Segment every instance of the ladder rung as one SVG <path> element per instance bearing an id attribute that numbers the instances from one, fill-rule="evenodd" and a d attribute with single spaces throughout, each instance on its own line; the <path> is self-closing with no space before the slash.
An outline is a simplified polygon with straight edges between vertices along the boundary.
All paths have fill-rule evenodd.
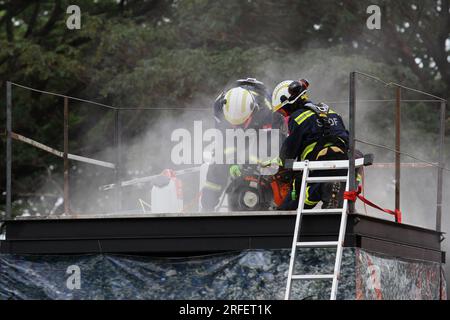
<path id="1" fill-rule="evenodd" d="M 334 275 L 332 274 L 326 274 L 324 275 L 292 275 L 292 280 L 320 280 L 333 279 Z"/>
<path id="2" fill-rule="evenodd" d="M 297 247 L 312 248 L 322 248 L 337 247 L 338 243 L 338 241 L 321 241 L 319 242 L 298 242 L 296 243 Z"/>
<path id="3" fill-rule="evenodd" d="M 329 176 L 327 177 L 310 177 L 305 181 L 310 182 L 318 183 L 325 182 L 346 182 L 347 180 L 347 176 Z"/>
<path id="4" fill-rule="evenodd" d="M 343 208 L 337 208 L 335 209 L 306 209 L 302 210 L 302 213 L 305 214 L 328 214 L 341 213 L 342 215 Z"/>

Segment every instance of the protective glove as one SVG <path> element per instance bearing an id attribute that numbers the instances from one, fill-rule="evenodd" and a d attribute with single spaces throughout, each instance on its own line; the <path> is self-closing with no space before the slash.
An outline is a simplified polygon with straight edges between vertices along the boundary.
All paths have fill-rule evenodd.
<path id="1" fill-rule="evenodd" d="M 279 157 L 275 157 L 277 158 L 267 160 L 260 163 L 260 166 L 264 168 L 269 167 L 273 165 L 282 166 L 282 162 L 280 158 Z"/>
<path id="2" fill-rule="evenodd" d="M 231 177 L 233 178 L 240 177 L 242 175 L 239 165 L 232 165 L 231 167 L 230 165 L 229 172 Z"/>

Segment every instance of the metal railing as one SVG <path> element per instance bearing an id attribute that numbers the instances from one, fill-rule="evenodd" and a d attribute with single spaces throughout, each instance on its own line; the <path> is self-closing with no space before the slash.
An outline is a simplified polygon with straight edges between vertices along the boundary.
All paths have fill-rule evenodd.
<path id="1" fill-rule="evenodd" d="M 387 82 L 377 77 L 361 72 L 354 71 L 350 73 L 349 90 L 349 131 L 350 135 L 349 150 L 349 157 L 350 163 L 349 170 L 356 178 L 355 159 L 355 147 L 357 142 L 381 148 L 395 152 L 395 209 L 400 211 L 400 201 L 401 155 L 405 155 L 437 168 L 438 172 L 437 187 L 436 216 L 436 231 L 441 232 L 442 228 L 442 210 L 443 188 L 443 176 L 444 170 L 450 172 L 445 166 L 445 156 L 444 149 L 445 145 L 446 115 L 447 100 L 429 93 L 391 82 Z M 356 99 L 356 76 L 358 75 L 370 79 L 383 84 L 388 87 L 394 88 L 396 97 L 395 102 L 395 149 L 382 145 L 373 143 L 356 138 L 356 105 L 358 101 Z M 409 91 L 433 98 L 432 102 L 440 102 L 440 117 L 439 140 L 439 159 L 437 164 L 421 159 L 410 154 L 401 151 L 401 141 L 400 137 L 401 129 L 401 114 L 402 90 Z M 355 190 L 357 184 L 356 179 L 350 179 L 349 186 L 350 190 Z M 349 213 L 355 213 L 355 202 L 349 202 Z M 416 102 L 422 100 L 412 100 Z"/>
<path id="2" fill-rule="evenodd" d="M 23 142 L 62 158 L 64 162 L 64 186 L 63 191 L 64 213 L 70 214 L 69 161 L 73 160 L 113 169 L 116 184 L 120 185 L 121 181 L 122 159 L 122 112 L 128 110 L 173 110 L 203 112 L 210 108 L 179 108 L 175 107 L 163 108 L 121 108 L 75 97 L 36 89 L 11 82 L 6 83 L 6 97 L 7 101 L 6 108 L 6 220 L 12 219 L 12 189 L 11 185 L 12 159 L 12 139 Z M 350 160 L 355 158 L 355 148 L 356 142 L 395 152 L 395 164 L 381 164 L 379 168 L 395 167 L 395 203 L 396 209 L 400 210 L 400 185 L 401 169 L 400 156 L 404 155 L 421 162 L 422 167 L 433 167 L 438 168 L 436 212 L 436 230 L 441 232 L 443 185 L 443 173 L 450 170 L 444 167 L 444 154 L 446 110 L 447 101 L 437 96 L 398 84 L 387 82 L 371 75 L 356 71 L 350 73 L 349 94 L 349 101 L 326 101 L 331 103 L 349 104 L 349 122 L 350 144 L 349 156 Z M 62 152 L 50 147 L 14 132 L 12 126 L 12 90 L 13 86 L 40 93 L 59 97 L 64 99 L 64 147 Z M 92 104 L 114 112 L 114 134 L 115 158 L 113 162 L 102 161 L 69 153 L 69 104 L 70 100 Z M 401 150 L 400 138 L 401 126 L 400 116 L 402 103 L 412 103 L 415 102 L 440 102 L 439 157 L 438 163 L 427 161 Z M 356 104 L 361 103 L 377 103 L 379 102 L 395 102 L 396 109 L 395 124 L 395 148 L 356 138 Z M 373 100 L 356 100 L 356 79 L 357 75 L 373 80 L 395 89 L 396 99 Z M 428 96 L 433 99 L 401 99 L 402 90 L 410 91 Z M 122 198 L 121 188 L 115 188 L 116 209 L 117 213 L 121 210 Z M 350 190 L 355 190 L 357 182 L 350 178 Z M 355 212 L 355 204 L 350 201 L 349 206 L 349 213 Z M 355 171 L 354 162 L 350 161 L 350 171 Z M 410 167 L 417 167 L 419 164 L 409 164 Z"/>
<path id="3" fill-rule="evenodd" d="M 204 112 L 207 108 L 178 108 L 174 107 L 162 108 L 140 107 L 142 108 L 129 107 L 121 108 L 71 96 L 37 89 L 8 81 L 6 84 L 6 193 L 5 220 L 12 220 L 12 141 L 14 140 L 31 145 L 36 148 L 40 149 L 63 159 L 64 166 L 63 173 L 63 190 L 64 214 L 73 214 L 70 206 L 69 173 L 69 161 L 73 160 L 112 169 L 114 170 L 115 180 L 116 184 L 120 186 L 121 180 L 122 158 L 122 129 L 121 112 L 133 110 L 163 110 Z M 63 135 L 64 143 L 63 152 L 13 131 L 12 124 L 13 115 L 12 90 L 13 86 L 27 90 L 57 97 L 63 98 L 63 108 L 64 112 L 63 121 Z M 110 110 L 114 111 L 114 134 L 115 158 L 113 162 L 108 162 L 69 153 L 69 100 L 86 103 Z M 121 188 L 115 188 L 116 211 L 120 211 L 122 204 L 122 195 Z"/>

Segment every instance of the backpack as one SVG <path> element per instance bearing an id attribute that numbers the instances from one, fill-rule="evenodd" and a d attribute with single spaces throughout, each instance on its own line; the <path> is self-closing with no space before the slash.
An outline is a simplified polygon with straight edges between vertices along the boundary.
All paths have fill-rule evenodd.
<path id="1" fill-rule="evenodd" d="M 316 113 L 318 116 L 319 121 L 321 130 L 321 135 L 316 144 L 313 150 L 308 154 L 307 158 L 310 160 L 317 160 L 320 152 L 324 149 L 331 146 L 336 147 L 342 151 L 342 153 L 347 154 L 348 150 L 347 142 L 343 139 L 331 133 L 331 122 L 329 117 L 330 107 L 324 103 L 314 104 L 309 102 L 305 104 L 305 107 Z"/>

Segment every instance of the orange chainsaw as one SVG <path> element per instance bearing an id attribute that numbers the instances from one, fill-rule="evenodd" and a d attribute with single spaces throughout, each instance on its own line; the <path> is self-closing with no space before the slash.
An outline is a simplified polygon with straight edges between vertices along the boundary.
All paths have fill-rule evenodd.
<path id="1" fill-rule="evenodd" d="M 241 176 L 232 180 L 225 191 L 228 196 L 228 202 L 229 210 L 234 211 L 261 211 L 276 210 L 282 203 L 289 192 L 292 179 L 292 171 L 288 170 L 281 170 L 274 175 L 262 175 L 256 166 L 247 165 L 241 169 Z"/>

